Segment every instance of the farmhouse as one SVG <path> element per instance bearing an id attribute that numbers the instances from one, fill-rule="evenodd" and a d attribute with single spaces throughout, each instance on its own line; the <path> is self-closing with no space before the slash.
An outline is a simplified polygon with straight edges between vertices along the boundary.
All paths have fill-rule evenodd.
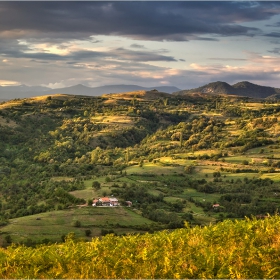
<path id="1" fill-rule="evenodd" d="M 109 198 L 110 202 L 111 205 L 109 206 L 118 206 L 119 204 L 118 199 L 113 197 L 114 198 Z"/>
<path id="2" fill-rule="evenodd" d="M 110 199 L 107 197 L 102 197 L 104 198 L 100 198 L 99 200 L 102 204 L 102 206 L 110 206 Z"/>
<path id="3" fill-rule="evenodd" d="M 130 207 L 132 206 L 132 202 L 130 201 L 126 201 L 127 206 Z"/>
<path id="4" fill-rule="evenodd" d="M 98 199 L 94 199 L 93 202 L 92 206 L 97 206 L 97 203 L 100 201 Z"/>
<path id="5" fill-rule="evenodd" d="M 95 199 L 93 201 L 92 206 L 118 206 L 120 205 L 117 198 L 113 197 L 107 198 L 109 197 L 101 197 L 103 198 Z"/>

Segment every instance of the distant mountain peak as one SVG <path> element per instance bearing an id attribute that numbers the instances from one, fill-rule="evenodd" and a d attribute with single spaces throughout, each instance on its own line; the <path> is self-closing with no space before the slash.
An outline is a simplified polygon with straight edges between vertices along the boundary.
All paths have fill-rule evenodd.
<path id="1" fill-rule="evenodd" d="M 233 95 L 250 97 L 255 98 L 266 98 L 272 95 L 280 93 L 280 89 L 271 87 L 257 85 L 250 82 L 246 81 L 239 82 L 233 85 L 231 85 L 225 82 L 217 81 L 218 82 L 213 82 L 195 89 L 185 90 L 180 91 L 173 93 L 176 95 L 185 95 L 200 94 L 223 95 Z"/>
<path id="2" fill-rule="evenodd" d="M 82 84 L 78 84 L 71 87 L 77 87 L 90 88 Z"/>
<path id="3" fill-rule="evenodd" d="M 140 90 L 144 90 L 149 91 L 153 89 L 157 89 L 160 92 L 172 93 L 180 90 L 179 88 L 172 86 L 143 87 L 135 85 L 111 85 L 96 87 L 89 87 L 82 84 L 78 84 L 73 86 L 62 88 L 58 88 L 54 89 L 38 86 L 31 86 L 31 87 L 23 85 L 18 86 L 0 87 L 0 95 L 1 99 L 8 99 L 6 100 L 17 98 L 25 98 L 44 95 L 63 94 L 77 95 L 96 96 L 100 96 L 104 94 L 130 92 Z"/>
<path id="4" fill-rule="evenodd" d="M 262 86 L 255 84 L 252 83 L 247 81 L 241 81 L 243 82 L 239 82 L 233 85 L 232 86 L 232 87 L 237 88 L 251 88 L 249 87 L 253 88 L 252 87 L 256 88 L 257 87 L 265 87 L 263 86 Z"/>

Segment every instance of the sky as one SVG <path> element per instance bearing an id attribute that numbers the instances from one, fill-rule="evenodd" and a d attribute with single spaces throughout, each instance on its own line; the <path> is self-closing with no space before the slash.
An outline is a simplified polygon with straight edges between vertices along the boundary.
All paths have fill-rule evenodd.
<path id="1" fill-rule="evenodd" d="M 181 89 L 188 89 L 201 86 L 210 82 L 221 81 L 231 84 L 243 81 L 280 88 L 280 2 L 260 1 L 155 1 L 108 1 L 30 1 L 0 1 L 0 86 L 24 85 L 58 88 L 81 84 L 92 87 L 107 85 L 132 84 L 146 87 L 161 86 L 176 86 Z"/>

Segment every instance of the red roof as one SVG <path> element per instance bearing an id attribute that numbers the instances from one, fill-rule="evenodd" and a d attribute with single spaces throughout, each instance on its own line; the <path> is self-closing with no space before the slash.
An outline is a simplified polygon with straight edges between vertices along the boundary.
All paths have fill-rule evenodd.
<path id="1" fill-rule="evenodd" d="M 105 202 L 110 202 L 110 199 L 108 197 L 104 197 L 100 199 L 100 201 Z"/>

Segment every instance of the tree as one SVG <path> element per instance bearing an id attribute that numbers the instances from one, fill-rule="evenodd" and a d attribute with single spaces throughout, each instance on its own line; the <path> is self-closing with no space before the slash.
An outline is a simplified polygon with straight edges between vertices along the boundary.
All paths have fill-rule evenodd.
<path id="1" fill-rule="evenodd" d="M 194 171 L 195 167 L 192 165 L 187 166 L 185 168 L 185 172 L 188 174 L 192 174 Z"/>
<path id="2" fill-rule="evenodd" d="M 92 186 L 95 190 L 99 190 L 101 187 L 101 186 L 100 182 L 97 181 L 93 181 Z"/>
<path id="3" fill-rule="evenodd" d="M 183 143 L 183 133 L 181 130 L 180 135 L 180 146 L 182 149 Z"/>
<path id="4" fill-rule="evenodd" d="M 74 221 L 74 225 L 73 223 L 74 227 L 81 227 L 81 222 L 78 220 Z"/>
<path id="5" fill-rule="evenodd" d="M 12 239 L 10 235 L 6 235 L 5 238 L 5 239 L 8 244 L 12 243 Z"/>
<path id="6" fill-rule="evenodd" d="M 221 174 L 218 170 L 217 172 L 213 172 L 213 177 L 216 178 L 221 177 Z"/>
<path id="7" fill-rule="evenodd" d="M 91 163 L 96 163 L 98 161 L 99 155 L 101 151 L 101 148 L 100 147 L 96 147 L 96 149 L 94 149 L 91 153 Z"/>
<path id="8" fill-rule="evenodd" d="M 125 158 L 126 158 L 126 163 L 128 163 L 130 159 L 130 155 L 129 150 L 127 147 Z"/>

